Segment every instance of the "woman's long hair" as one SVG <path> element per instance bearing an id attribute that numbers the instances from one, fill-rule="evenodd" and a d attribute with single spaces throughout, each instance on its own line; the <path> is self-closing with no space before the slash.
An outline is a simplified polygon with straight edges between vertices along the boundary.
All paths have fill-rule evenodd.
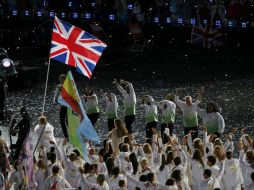
<path id="1" fill-rule="evenodd" d="M 203 167 L 204 169 L 204 164 L 200 150 L 196 149 L 195 149 L 193 154 L 193 158 L 192 156 L 193 160 L 194 160 L 198 161 Z"/>
<path id="2" fill-rule="evenodd" d="M 202 141 L 200 138 L 198 138 L 194 140 L 193 143 L 194 148 L 195 148 L 199 150 L 203 158 L 204 154 L 205 155 L 203 142 Z"/>
<path id="3" fill-rule="evenodd" d="M 164 154 L 160 155 L 162 156 L 161 160 L 162 159 L 160 168 L 158 169 L 161 171 L 163 171 L 165 167 L 166 163 L 167 165 L 166 159 Z"/>
<path id="4" fill-rule="evenodd" d="M 114 124 L 116 128 L 116 133 L 118 138 L 119 136 L 119 138 L 127 135 L 128 133 L 127 129 L 126 129 L 125 125 L 122 121 L 122 120 L 118 118 L 114 120 Z"/>
<path id="5" fill-rule="evenodd" d="M 152 154 L 152 148 L 150 144 L 149 143 L 145 143 L 143 146 L 143 150 L 145 154 Z"/>
<path id="6" fill-rule="evenodd" d="M 174 170 L 171 175 L 171 178 L 176 179 L 174 180 L 178 183 L 180 183 L 182 179 L 181 176 L 181 171 L 179 170 Z"/>
<path id="7" fill-rule="evenodd" d="M 108 157 L 106 162 L 106 166 L 108 171 L 109 176 L 112 175 L 112 170 L 114 166 L 114 161 L 112 157 Z"/>
<path id="8" fill-rule="evenodd" d="M 219 112 L 219 110 L 216 104 L 211 102 L 207 104 L 207 109 L 206 110 L 208 114 L 209 112 L 208 111 L 208 107 L 211 106 L 212 106 L 212 112 Z"/>
<path id="9" fill-rule="evenodd" d="M 224 147 L 220 146 L 215 146 L 214 150 L 214 154 L 216 158 L 220 161 L 224 160 L 226 156 L 226 154 L 224 150 Z"/>
<path id="10" fill-rule="evenodd" d="M 136 154 L 134 152 L 129 155 L 129 159 L 132 164 L 133 170 L 133 174 L 136 174 L 138 172 L 138 168 L 139 164 L 137 160 Z"/>
<path id="11" fill-rule="evenodd" d="M 173 164 L 174 156 L 174 152 L 173 151 L 169 151 L 167 154 L 166 164 L 168 165 L 169 164 Z"/>
<path id="12" fill-rule="evenodd" d="M 254 152 L 252 149 L 251 151 L 247 151 L 246 154 L 246 158 L 247 162 L 251 165 L 252 168 L 254 168 Z"/>

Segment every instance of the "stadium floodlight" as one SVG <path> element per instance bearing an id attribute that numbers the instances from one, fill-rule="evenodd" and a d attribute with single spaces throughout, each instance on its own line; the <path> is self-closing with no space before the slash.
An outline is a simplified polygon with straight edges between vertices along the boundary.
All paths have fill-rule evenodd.
<path id="1" fill-rule="evenodd" d="M 10 76 L 17 75 L 17 73 L 14 63 L 11 59 L 7 58 L 6 58 L 2 60 L 0 64 L 0 75 L 5 77 Z"/>

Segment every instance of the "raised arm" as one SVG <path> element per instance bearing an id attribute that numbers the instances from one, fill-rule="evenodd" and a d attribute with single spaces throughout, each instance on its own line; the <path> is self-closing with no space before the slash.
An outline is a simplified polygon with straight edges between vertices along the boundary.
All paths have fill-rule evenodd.
<path id="1" fill-rule="evenodd" d="M 102 96 L 103 98 L 106 102 L 109 101 L 107 95 L 109 93 L 106 92 L 101 94 L 103 95 Z"/>
<path id="2" fill-rule="evenodd" d="M 195 150 L 193 145 L 191 133 L 192 132 L 191 130 L 188 134 L 187 141 L 187 143 L 192 152 L 194 152 L 194 150 Z"/>
<path id="3" fill-rule="evenodd" d="M 114 105 L 114 106 L 118 107 L 118 103 L 116 95 L 113 93 L 111 93 L 112 101 Z"/>
<path id="4" fill-rule="evenodd" d="M 113 83 L 114 84 L 115 84 L 117 88 L 123 96 L 124 97 L 126 97 L 127 93 L 122 87 L 115 79 Z"/>
<path id="5" fill-rule="evenodd" d="M 133 177 L 127 173 L 126 172 L 126 176 L 128 180 L 128 181 L 132 183 L 141 189 L 147 189 L 147 187 L 146 183 L 142 182 L 141 182 L 137 179 Z"/>
<path id="6" fill-rule="evenodd" d="M 181 110 L 183 110 L 186 103 L 180 100 L 179 99 L 179 90 L 177 90 L 175 96 L 175 101 L 176 105 L 178 105 L 179 106 Z"/>
<path id="7" fill-rule="evenodd" d="M 55 90 L 54 94 L 53 103 L 58 103 L 58 97 L 59 97 L 62 86 L 63 85 L 58 85 Z"/>
<path id="8" fill-rule="evenodd" d="M 200 92 L 198 90 L 198 94 L 197 99 L 194 104 L 197 106 L 197 105 L 201 103 L 201 100 L 202 96 Z"/>
<path id="9" fill-rule="evenodd" d="M 197 113 L 200 118 L 206 117 L 205 116 L 207 113 L 205 109 L 201 109 L 200 107 L 197 107 Z"/>
<path id="10" fill-rule="evenodd" d="M 224 131 L 225 127 L 225 123 L 223 117 L 222 118 L 221 114 L 218 113 L 218 121 L 219 131 L 218 131 L 221 135 Z"/>

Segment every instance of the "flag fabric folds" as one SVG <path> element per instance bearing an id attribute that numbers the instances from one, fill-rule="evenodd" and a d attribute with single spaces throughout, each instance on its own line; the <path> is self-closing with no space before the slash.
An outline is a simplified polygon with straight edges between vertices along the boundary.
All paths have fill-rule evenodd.
<path id="1" fill-rule="evenodd" d="M 66 64 L 73 67 L 76 67 L 76 70 L 89 78 L 91 78 L 94 69 L 102 53 L 107 46 L 101 41 L 87 32 L 66 22 L 62 21 L 55 17 L 52 35 L 50 55 L 50 59 L 53 59 Z"/>
<path id="2" fill-rule="evenodd" d="M 205 48 L 211 48 L 212 45 L 219 46 L 223 45 L 223 44 L 220 38 L 223 36 L 222 29 L 223 28 L 214 28 L 208 24 L 204 26 L 200 24 L 197 26 L 193 26 L 193 28 L 191 34 L 191 44 L 202 44 L 202 47 Z"/>
<path id="3" fill-rule="evenodd" d="M 21 151 L 19 157 L 19 161 L 23 164 L 24 168 L 24 181 L 23 185 L 26 186 L 27 189 L 31 189 L 35 188 L 34 175 L 34 160 L 33 153 L 35 146 L 34 148 L 33 139 L 33 133 L 30 131 L 25 140 L 23 143 Z"/>
<path id="4" fill-rule="evenodd" d="M 99 138 L 93 126 L 87 116 L 81 100 L 75 83 L 72 75 L 70 71 L 69 71 L 63 84 L 60 94 L 58 98 L 58 102 L 68 108 L 67 114 L 68 118 L 69 139 L 71 144 L 72 144 L 82 152 L 84 153 L 84 157 L 88 162 L 89 160 L 88 159 L 85 145 L 84 140 L 88 140 L 94 142 L 95 144 L 99 144 L 100 143 Z"/>

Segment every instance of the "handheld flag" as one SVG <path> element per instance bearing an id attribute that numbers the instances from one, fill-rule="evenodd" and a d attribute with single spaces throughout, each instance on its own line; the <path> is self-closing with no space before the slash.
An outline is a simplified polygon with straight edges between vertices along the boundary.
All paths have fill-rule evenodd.
<path id="1" fill-rule="evenodd" d="M 69 138 L 70 142 L 82 152 L 81 150 L 83 150 L 84 156 L 85 159 L 87 154 L 84 139 L 86 139 L 93 142 L 97 144 L 100 143 L 99 138 L 90 121 L 87 116 L 81 100 L 75 83 L 72 75 L 70 71 L 68 73 L 61 89 L 60 95 L 58 98 L 58 102 L 68 108 L 67 114 L 68 118 Z"/>
<path id="2" fill-rule="evenodd" d="M 91 78 L 94 69 L 102 53 L 107 46 L 101 41 L 87 32 L 66 22 L 62 21 L 55 17 L 54 21 L 54 25 L 52 35 L 51 47 L 50 54 L 50 58 L 56 60 L 65 64 L 76 68 L 76 70 L 89 78 Z"/>
<path id="3" fill-rule="evenodd" d="M 222 29 L 220 28 L 213 28 L 213 27 L 209 25 L 205 25 L 205 27 L 200 24 L 199 26 L 193 26 L 192 32 L 191 35 L 191 43 L 194 44 L 202 43 L 203 48 L 210 48 L 212 44 L 213 45 L 220 46 L 223 44 L 221 40 L 218 38 L 222 36 Z"/>

